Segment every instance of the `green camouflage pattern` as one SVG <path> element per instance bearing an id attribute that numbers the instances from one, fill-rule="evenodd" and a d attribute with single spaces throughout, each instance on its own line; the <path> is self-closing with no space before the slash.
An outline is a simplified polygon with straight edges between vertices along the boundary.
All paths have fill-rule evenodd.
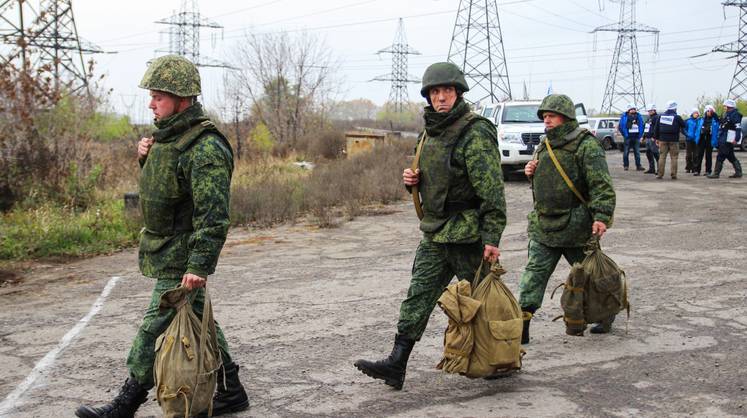
<path id="1" fill-rule="evenodd" d="M 564 116 L 572 120 L 576 120 L 575 107 L 573 101 L 569 96 L 560 94 L 552 94 L 545 97 L 539 107 L 537 113 L 539 119 L 543 119 L 544 112 L 553 112 Z"/>
<path id="2" fill-rule="evenodd" d="M 584 206 L 566 184 L 554 165 L 543 142 L 537 149 L 534 157 L 539 161 L 532 180 L 534 199 L 534 210 L 528 215 L 529 223 L 528 229 L 529 238 L 551 247 L 579 247 L 585 245 L 591 235 L 591 226 L 594 221 L 600 221 L 610 226 L 615 207 L 616 198 L 605 157 L 605 153 L 598 141 L 587 130 L 577 130 L 579 124 L 575 121 L 569 121 L 553 129 L 547 131 L 547 137 L 561 165 L 572 182 L 589 204 Z"/>
<path id="3" fill-rule="evenodd" d="M 155 141 L 143 163 L 139 186 L 141 207 L 145 223 L 140 240 L 139 263 L 141 272 L 148 277 L 162 279 L 181 278 L 184 273 L 192 273 L 204 278 L 213 273 L 229 227 L 229 212 L 230 184 L 233 167 L 232 153 L 227 141 L 205 116 L 198 102 L 184 111 L 156 123 L 159 129 L 154 134 Z"/>
<path id="4" fill-rule="evenodd" d="M 584 247 L 551 247 L 534 240 L 530 240 L 528 248 L 528 261 L 519 283 L 519 293 L 520 291 L 519 304 L 523 311 L 529 311 L 533 312 L 541 307 L 548 281 L 555 269 L 560 259 L 561 255 L 566 259 L 569 265 L 582 262 L 585 258 Z"/>
<path id="5" fill-rule="evenodd" d="M 483 247 L 482 243 L 460 244 L 442 244 L 423 238 L 418 247 L 412 269 L 412 276 L 406 299 L 401 302 L 399 321 L 397 326 L 398 333 L 412 339 L 419 340 L 425 330 L 431 314 L 436 305 L 437 301 L 453 278 L 464 279 L 472 281 L 480 265 L 483 253 Z M 489 266 L 486 262 L 481 273 L 481 278 L 486 276 L 489 271 Z"/>
<path id="6" fill-rule="evenodd" d="M 151 301 L 146 311 L 144 318 L 132 344 L 127 360 L 127 366 L 131 376 L 135 378 L 140 384 L 149 387 L 153 385 L 153 367 L 155 359 L 155 344 L 157 339 L 171 323 L 176 313 L 176 309 L 167 309 L 161 312 L 159 308 L 161 295 L 165 292 L 175 288 L 181 283 L 181 279 L 161 279 L 156 282 L 152 295 Z M 231 359 L 226 340 L 220 327 L 216 324 L 216 331 L 218 344 L 224 364 L 229 364 Z M 193 290 L 192 309 L 196 315 L 201 319 L 204 305 L 204 289 Z"/>
<path id="7" fill-rule="evenodd" d="M 191 97 L 201 95 L 201 81 L 198 69 L 194 64 L 184 57 L 177 55 L 167 55 L 156 58 L 152 61 L 148 67 L 138 87 L 145 89 L 161 91 L 170 93 L 180 97 Z"/>
<path id="8" fill-rule="evenodd" d="M 462 92 L 470 91 L 463 72 L 455 64 L 448 62 L 439 62 L 431 65 L 426 69 L 422 79 L 421 95 L 427 99 L 429 96 L 429 91 L 432 87 L 439 86 L 454 86 Z"/>
<path id="9" fill-rule="evenodd" d="M 421 178 L 420 188 L 425 216 L 419 225 L 426 238 L 437 243 L 469 243 L 480 242 L 498 247 L 506 222 L 506 208 L 499 150 L 497 144 L 495 127 L 491 122 L 470 112 L 466 102 L 459 100 L 452 111 L 458 116 L 455 121 L 443 129 L 431 129 L 432 121 L 439 119 L 430 106 L 426 111 L 426 137 L 420 160 Z M 475 207 L 453 212 L 446 212 L 446 202 L 471 204 Z M 450 118 L 448 114 L 440 114 L 447 122 Z"/>

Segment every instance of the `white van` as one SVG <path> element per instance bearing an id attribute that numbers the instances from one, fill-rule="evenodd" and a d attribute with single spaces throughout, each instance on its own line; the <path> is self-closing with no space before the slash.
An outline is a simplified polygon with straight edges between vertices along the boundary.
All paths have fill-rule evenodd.
<path id="1" fill-rule="evenodd" d="M 505 102 L 488 104 L 478 111 L 480 115 L 492 121 L 496 125 L 498 136 L 498 141 L 501 154 L 501 161 L 504 177 L 511 171 L 523 169 L 527 162 L 531 160 L 535 148 L 540 142 L 540 136 L 544 134 L 544 125 L 542 120 L 538 118 L 537 111 L 542 101 L 509 101 Z M 589 128 L 585 107 L 582 103 L 575 104 L 576 117 L 581 127 Z"/>

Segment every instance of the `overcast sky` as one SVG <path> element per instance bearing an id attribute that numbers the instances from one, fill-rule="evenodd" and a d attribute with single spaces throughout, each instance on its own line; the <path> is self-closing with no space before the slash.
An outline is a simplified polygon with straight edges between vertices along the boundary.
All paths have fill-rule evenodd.
<path id="1" fill-rule="evenodd" d="M 225 61 L 247 33 L 306 30 L 322 38 L 342 63 L 338 73 L 348 99 L 367 98 L 381 105 L 388 99 L 389 84 L 368 81 L 391 70 L 390 56 L 374 54 L 392 43 L 399 17 L 404 18 L 408 43 L 423 55 L 409 57 L 409 72 L 419 78 L 429 63 L 446 60 L 459 0 L 214 0 L 204 1 L 199 2 L 201 13 L 224 26 L 222 31 L 203 29 L 201 55 Z M 520 97 L 525 82 L 533 99 L 543 97 L 550 82 L 555 93 L 565 93 L 589 107 L 599 109 L 616 39 L 616 33 L 601 33 L 596 37 L 588 32 L 598 26 L 617 22 L 620 4 L 607 0 L 499 0 L 498 5 L 513 96 Z M 720 2 L 713 0 L 638 0 L 637 21 L 661 30 L 658 55 L 654 53 L 654 36 L 638 34 L 638 43 L 646 100 L 662 107 L 668 99 L 678 100 L 681 111 L 689 111 L 700 95 L 726 94 L 735 68 L 735 58 L 716 53 L 697 58 L 692 56 L 710 51 L 714 46 L 736 40 L 738 8 L 726 8 L 726 20 Z M 145 107 L 147 93 L 136 87 L 144 71 L 146 61 L 158 55 L 154 50 L 168 48 L 168 37 L 159 33 L 166 28 L 153 22 L 167 17 L 180 8 L 182 0 L 121 1 L 75 0 L 73 4 L 79 36 L 117 54 L 96 55 L 97 72 L 106 74 L 105 85 L 113 90 L 111 102 L 117 111 L 128 113 L 137 119 L 150 117 Z M 204 100 L 209 108 L 217 109 L 223 69 L 203 68 L 202 72 Z M 408 91 L 411 100 L 419 99 L 419 85 L 413 84 Z"/>

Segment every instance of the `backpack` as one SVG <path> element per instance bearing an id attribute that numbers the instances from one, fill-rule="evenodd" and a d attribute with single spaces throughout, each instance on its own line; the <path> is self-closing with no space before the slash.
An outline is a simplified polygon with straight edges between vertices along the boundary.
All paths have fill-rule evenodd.
<path id="1" fill-rule="evenodd" d="M 217 371 L 222 365 L 221 355 L 217 343 L 215 325 L 210 297 L 205 287 L 203 314 L 201 321 L 193 311 L 190 301 L 190 291 L 182 286 L 161 294 L 160 309 L 176 309 L 176 315 L 167 329 L 157 339 L 155 348 L 156 352 L 154 375 L 157 400 L 162 409 L 164 417 L 168 418 L 184 416 L 186 418 L 206 411 L 212 417 L 212 400 L 217 384 Z"/>
<path id="2" fill-rule="evenodd" d="M 489 274 L 478 284 L 482 267 L 482 262 L 472 283 L 462 280 L 449 286 L 437 302 L 449 318 L 448 325 L 444 339 L 444 357 L 436 367 L 449 373 L 457 373 L 474 378 L 491 376 L 520 369 L 523 352 L 520 343 L 523 322 L 521 310 L 514 296 L 500 278 L 505 272 L 498 262 L 492 266 Z"/>
<path id="3" fill-rule="evenodd" d="M 587 244 L 586 256 L 581 263 L 574 263 L 565 283 L 558 286 L 564 288 L 561 297 L 561 306 L 564 312 L 563 319 L 567 326 L 582 328 L 591 323 L 597 323 L 617 314 L 623 310 L 627 310 L 629 317 L 628 286 L 624 271 L 610 258 L 602 252 L 598 237 L 593 236 Z"/>

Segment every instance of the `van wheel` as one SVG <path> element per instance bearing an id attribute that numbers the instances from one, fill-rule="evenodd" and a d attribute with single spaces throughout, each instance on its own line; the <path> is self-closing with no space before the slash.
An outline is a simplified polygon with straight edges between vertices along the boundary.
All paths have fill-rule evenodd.
<path id="1" fill-rule="evenodd" d="M 604 150 L 611 150 L 615 147 L 611 137 L 605 137 L 602 142 Z"/>

